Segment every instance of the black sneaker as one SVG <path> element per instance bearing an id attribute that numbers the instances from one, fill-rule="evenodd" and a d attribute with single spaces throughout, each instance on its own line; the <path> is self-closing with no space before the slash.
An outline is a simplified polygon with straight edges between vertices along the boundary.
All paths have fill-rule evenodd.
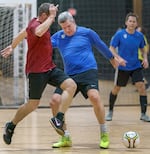
<path id="1" fill-rule="evenodd" d="M 50 122 L 51 124 L 54 128 L 58 134 L 63 136 L 64 134 L 63 126 L 64 122 L 65 121 L 61 121 L 55 117 L 54 117 L 50 119 Z"/>
<path id="2" fill-rule="evenodd" d="M 13 135 L 14 131 L 15 130 L 10 129 L 9 126 L 10 122 L 9 122 L 7 123 L 6 124 L 4 130 L 3 139 L 5 143 L 9 145 L 10 143 L 11 145 L 11 139 Z"/>

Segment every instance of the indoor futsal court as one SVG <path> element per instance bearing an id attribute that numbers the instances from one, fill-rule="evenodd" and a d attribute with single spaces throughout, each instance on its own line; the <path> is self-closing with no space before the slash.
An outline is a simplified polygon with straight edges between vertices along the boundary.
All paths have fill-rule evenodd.
<path id="1" fill-rule="evenodd" d="M 5 122 L 9 121 L 16 111 L 16 107 L 11 108 L 10 106 L 2 106 L 0 110 L 0 146 L 0 154 L 8 154 L 12 153 L 19 154 L 29 154 L 33 153 L 40 154 L 72 154 L 76 153 L 81 154 L 134 154 L 149 154 L 150 147 L 149 144 L 150 132 L 149 134 L 150 127 L 150 123 L 141 121 L 140 118 L 140 107 L 138 103 L 137 105 L 136 98 L 138 96 L 134 86 L 130 83 L 126 88 L 122 89 L 116 103 L 113 119 L 111 122 L 107 121 L 110 138 L 110 145 L 109 149 L 100 149 L 98 145 L 99 145 L 99 126 L 96 119 L 92 108 L 89 101 L 86 101 L 80 93 L 73 99 L 72 105 L 69 109 L 66 115 L 66 120 L 68 124 L 68 129 L 71 135 L 73 143 L 73 146 L 69 148 L 68 147 L 59 149 L 50 147 L 53 143 L 59 140 L 59 136 L 52 127 L 49 122 L 49 118 L 52 117 L 51 111 L 48 106 L 48 99 L 51 94 L 53 94 L 48 92 L 55 90 L 50 86 L 47 87 L 42 100 L 41 104 L 38 109 L 25 118 L 24 120 L 20 122 L 15 130 L 11 145 L 6 145 L 3 141 L 2 134 L 3 136 L 3 129 Z M 128 131 L 135 131 L 139 133 L 140 139 L 140 143 L 137 148 L 130 149 L 125 147 L 122 142 L 123 133 Z M 108 99 L 105 93 L 112 87 L 113 83 L 109 82 L 100 81 L 99 83 L 100 87 L 105 87 L 100 93 L 105 104 L 105 108 L 106 114 L 108 109 Z M 148 110 L 147 114 L 150 115 L 150 109 L 148 105 Z M 124 99 L 121 98 L 125 98 L 126 93 L 128 98 Z M 129 101 L 130 99 L 135 101 L 133 102 Z M 148 93 L 148 98 L 150 95 L 150 93 Z"/>
<path id="2" fill-rule="evenodd" d="M 149 154 L 150 149 L 149 142 L 150 134 L 149 132 L 150 128 L 150 124 L 139 120 L 139 106 L 122 106 L 120 107 L 116 106 L 114 114 L 113 121 L 107 122 L 110 134 L 110 145 L 109 149 L 100 149 L 98 145 L 99 143 L 99 127 L 94 115 L 92 107 L 75 107 L 69 108 L 66 118 L 68 125 L 68 129 L 72 135 L 73 146 L 68 148 L 62 148 L 58 149 L 51 148 L 51 145 L 59 139 L 59 136 L 52 127 L 49 122 L 49 117 L 51 116 L 49 108 L 38 109 L 32 113 L 19 124 L 16 129 L 14 135 L 12 139 L 12 145 L 7 145 L 3 142 L 2 135 L 3 131 L 3 127 L 6 121 L 9 120 L 16 111 L 15 109 L 1 109 L 0 112 L 0 154 L 61 154 L 120 154 Z M 140 143 L 138 147 L 133 149 L 126 148 L 122 143 L 122 139 L 123 133 L 130 130 L 137 131 L 140 136 Z"/>
<path id="3" fill-rule="evenodd" d="M 9 58 L 5 59 L 0 55 L 0 154 L 150 154 L 150 122 L 144 122 L 140 120 L 140 108 L 138 92 L 130 80 L 126 88 L 122 88 L 116 101 L 112 121 L 106 121 L 108 127 L 110 139 L 110 144 L 109 149 L 99 149 L 100 135 L 100 129 L 92 107 L 90 102 L 84 99 L 80 93 L 74 98 L 72 103 L 66 114 L 66 120 L 68 129 L 72 139 L 72 147 L 56 148 L 52 148 L 52 143 L 59 141 L 60 137 L 51 125 L 49 120 L 52 116 L 51 110 L 49 107 L 49 101 L 55 89 L 53 86 L 47 86 L 43 94 L 39 108 L 34 111 L 19 123 L 16 128 L 10 145 L 6 145 L 3 140 L 3 130 L 6 122 L 11 120 L 20 105 L 27 101 L 28 97 L 28 81 L 27 81 L 24 69 L 26 58 L 26 53 L 27 49 L 26 40 L 23 40 L 14 50 L 13 54 Z M 10 44 L 12 40 L 24 26 L 28 24 L 31 19 L 37 15 L 37 9 L 40 4 L 47 2 L 57 4 L 59 4 L 59 12 L 68 10 L 75 18 L 78 25 L 88 27 L 95 30 L 99 34 L 101 39 L 109 46 L 110 41 L 116 30 L 124 25 L 124 18 L 128 12 L 134 12 L 138 15 L 140 24 L 148 30 L 147 37 L 150 42 L 150 0 L 78 0 L 0 0 L 0 51 Z M 115 71 L 107 60 L 94 49 L 93 48 L 99 70 L 99 83 L 101 99 L 102 99 L 105 107 L 106 115 L 108 110 L 109 94 L 114 85 L 114 77 Z M 138 133 L 140 138 L 140 144 L 135 148 L 126 148 L 122 142 L 123 134 L 128 131 L 134 131 Z M 53 57 L 55 62 L 58 67 L 63 68 L 63 64 L 58 51 L 54 49 L 54 53 Z M 147 115 L 150 116 L 150 89 L 147 93 L 148 102 Z M 55 22 L 51 29 L 50 29 L 53 34 L 61 28 Z M 150 66 L 144 73 L 146 79 L 150 80 Z M 150 54 L 147 55 L 150 62 Z"/>

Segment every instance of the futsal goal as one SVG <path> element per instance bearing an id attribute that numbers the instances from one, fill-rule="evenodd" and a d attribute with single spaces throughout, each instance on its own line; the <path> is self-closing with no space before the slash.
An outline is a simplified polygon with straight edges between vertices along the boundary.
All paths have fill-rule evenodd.
<path id="1" fill-rule="evenodd" d="M 27 88 L 26 83 L 27 85 L 26 78 L 24 73 L 24 69 L 26 58 L 26 54 L 27 48 L 26 41 L 22 41 L 14 50 L 13 54 L 6 59 L 1 56 L 0 57 L 0 105 L 2 106 L 6 105 L 4 106 L 16 105 L 24 103 L 27 98 Z M 22 4 L 24 3 L 7 3 L 0 3 L 0 50 L 4 49 L 6 47 L 10 44 L 12 40 L 18 33 L 21 29 L 25 27 L 31 18 L 32 16 L 32 4 L 28 3 Z"/>
<path id="2" fill-rule="evenodd" d="M 36 16 L 37 6 L 44 2 L 55 2 L 55 4 L 59 4 L 59 12 L 67 10 L 70 8 L 75 8 L 77 12 L 75 17 L 77 24 L 92 28 L 96 31 L 108 46 L 111 38 L 118 28 L 124 24 L 124 18 L 127 12 L 133 10 L 132 1 L 122 0 L 115 0 L 115 2 L 108 0 L 98 0 L 85 2 L 88 0 L 67 0 L 63 1 L 55 0 L 15 0 L 10 2 L 10 0 L 0 0 L 0 50 L 1 50 L 8 46 L 21 29 L 24 28 L 32 17 Z M 9 58 L 5 59 L 0 55 L 0 108 L 5 106 L 8 107 L 17 106 L 23 103 L 27 100 L 28 96 L 27 82 L 24 69 L 26 58 L 26 54 L 27 48 L 26 41 L 23 41 L 14 51 L 12 55 Z M 109 62 L 101 55 L 95 49 L 94 52 L 97 62 L 99 70 L 99 77 L 100 93 L 103 101 L 105 105 L 108 105 L 109 99 L 109 94 L 114 85 L 114 73 L 115 71 Z M 139 95 L 136 90 L 131 81 L 126 88 L 122 88 L 116 103 L 118 105 L 139 105 Z M 149 10 L 149 6 L 150 0 L 144 0 L 142 4 L 142 8 L 143 12 L 140 14 L 143 19 L 143 24 L 148 30 L 148 39 L 150 38 L 149 33 L 149 17 L 150 15 Z M 40 105 L 45 107 L 49 106 L 49 100 L 52 95 L 55 88 L 51 86 L 48 86 L 43 94 Z M 80 92 L 73 100 L 72 106 L 84 106 L 91 105 L 91 103 L 85 100 Z M 55 50 L 53 55 L 54 61 L 58 67 L 62 68 L 63 65 L 60 54 Z M 55 24 L 52 25 L 51 30 L 52 33 L 60 29 L 56 20 Z M 150 68 L 144 71 L 144 73 L 147 79 L 149 79 Z M 148 102 L 150 97 L 150 93 L 148 91 Z M 150 60 L 150 54 L 149 57 Z"/>

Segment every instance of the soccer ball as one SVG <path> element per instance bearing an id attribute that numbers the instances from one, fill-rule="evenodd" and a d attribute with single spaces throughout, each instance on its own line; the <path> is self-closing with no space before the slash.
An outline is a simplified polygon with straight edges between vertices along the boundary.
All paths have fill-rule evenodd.
<path id="1" fill-rule="evenodd" d="M 140 138 L 138 133 L 134 131 L 127 131 L 129 132 L 125 132 L 123 135 L 123 139 L 122 137 L 123 143 L 127 148 L 135 148 L 139 145 L 140 141 Z"/>

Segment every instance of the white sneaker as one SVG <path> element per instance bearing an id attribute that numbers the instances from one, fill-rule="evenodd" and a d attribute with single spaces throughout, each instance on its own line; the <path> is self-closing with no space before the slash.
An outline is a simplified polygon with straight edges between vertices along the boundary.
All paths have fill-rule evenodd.
<path id="1" fill-rule="evenodd" d="M 107 121 L 112 121 L 113 113 L 113 111 L 109 111 L 105 119 Z"/>
<path id="2" fill-rule="evenodd" d="M 150 122 L 150 117 L 145 114 L 141 114 L 140 120 L 142 120 L 146 122 Z"/>

